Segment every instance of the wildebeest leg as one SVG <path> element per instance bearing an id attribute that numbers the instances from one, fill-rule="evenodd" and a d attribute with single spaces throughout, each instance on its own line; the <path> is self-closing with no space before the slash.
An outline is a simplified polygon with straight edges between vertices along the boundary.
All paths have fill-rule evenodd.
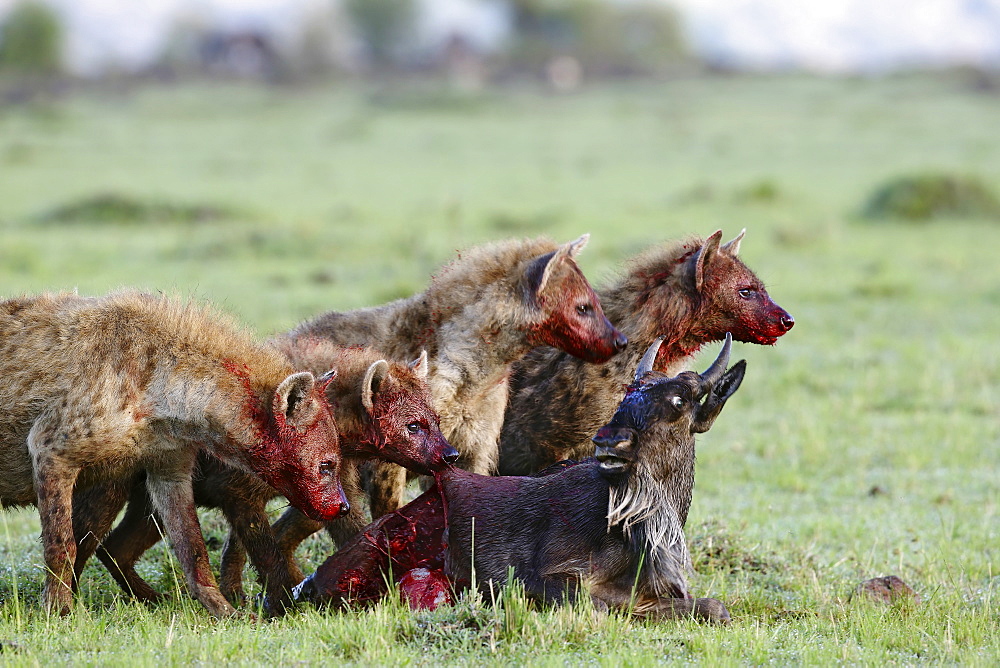
<path id="1" fill-rule="evenodd" d="M 147 488 L 153 505 L 164 524 L 165 532 L 172 542 L 173 550 L 182 567 L 190 591 L 215 617 L 224 617 L 234 615 L 236 610 L 220 593 L 210 567 L 204 540 L 195 508 L 191 478 L 195 456 L 194 449 L 181 465 L 178 461 L 180 453 L 174 453 L 173 461 L 159 460 L 159 466 L 147 468 Z"/>
<path id="2" fill-rule="evenodd" d="M 678 598 L 664 598 L 658 600 L 654 606 L 645 610 L 636 609 L 636 614 L 640 616 L 647 616 L 663 618 L 674 618 L 693 617 L 702 621 L 723 624 L 728 624 L 731 620 L 729 612 L 721 601 L 713 598 L 684 599 Z"/>
<path id="3" fill-rule="evenodd" d="M 86 563 L 98 548 L 102 539 L 107 535 L 115 519 L 125 504 L 132 482 L 115 481 L 98 484 L 84 490 L 75 490 L 73 498 L 73 517 L 74 537 L 77 544 L 77 550 L 74 567 L 74 592 L 77 589 L 80 577 Z"/>
<path id="4" fill-rule="evenodd" d="M 643 597 L 633 600 L 627 592 L 616 593 L 603 589 L 597 597 L 605 601 L 609 606 L 632 612 L 635 616 L 668 619 L 677 619 L 687 617 L 693 617 L 702 621 L 725 624 L 731 620 L 727 609 L 719 600 L 712 598 L 659 598 Z"/>
<path id="5" fill-rule="evenodd" d="M 369 494 L 371 515 L 373 521 L 387 514 L 398 510 L 401 506 L 407 482 L 407 471 L 402 466 L 386 462 L 378 462 L 374 467 Z"/>
<path id="6" fill-rule="evenodd" d="M 97 548 L 96 555 L 123 590 L 138 600 L 154 603 L 162 599 L 163 595 L 157 592 L 136 572 L 134 568 L 140 557 L 162 538 L 162 529 L 158 524 L 145 485 L 139 482 L 131 487 L 127 509 L 120 522 Z"/>
<path id="7" fill-rule="evenodd" d="M 272 531 L 264 505 L 248 507 L 244 498 L 242 505 L 225 507 L 223 511 L 231 527 L 223 554 L 224 566 L 220 579 L 222 593 L 234 604 L 243 599 L 242 573 L 233 571 L 236 564 L 244 562 L 244 554 L 248 554 L 251 562 L 265 590 L 265 609 L 269 615 L 282 615 L 290 602 L 291 588 L 303 578 L 295 579 L 289 561 L 281 551 Z M 238 559 L 234 559 L 233 550 L 238 545 Z"/>

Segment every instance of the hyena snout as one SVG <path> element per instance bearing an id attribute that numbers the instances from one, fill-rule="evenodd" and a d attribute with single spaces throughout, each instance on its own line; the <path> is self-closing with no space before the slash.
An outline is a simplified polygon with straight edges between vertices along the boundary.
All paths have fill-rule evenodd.
<path id="1" fill-rule="evenodd" d="M 786 333 L 788 331 L 795 325 L 795 321 L 791 314 L 784 312 L 779 317 L 779 323 Z"/>
<path id="2" fill-rule="evenodd" d="M 459 451 L 455 448 L 453 446 L 449 445 L 442 454 L 442 458 L 446 464 L 451 465 L 455 463 L 459 459 L 460 455 Z"/>
<path id="3" fill-rule="evenodd" d="M 626 336 L 616 329 L 612 340 L 612 344 L 616 352 L 620 352 L 624 351 L 628 344 L 628 340 Z"/>

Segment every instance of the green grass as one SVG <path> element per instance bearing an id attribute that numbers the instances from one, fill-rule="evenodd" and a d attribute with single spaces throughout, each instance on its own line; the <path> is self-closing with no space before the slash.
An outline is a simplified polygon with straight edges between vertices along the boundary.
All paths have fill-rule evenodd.
<path id="1" fill-rule="evenodd" d="M 864 80 L 779 77 L 696 79 L 608 86 L 559 97 L 522 89 L 465 99 L 433 90 L 375 91 L 352 87 L 297 89 L 191 86 L 78 96 L 45 106 L 0 108 L 0 295 L 74 288 L 88 294 L 131 285 L 209 299 L 265 336 L 323 310 L 353 308 L 413 293 L 460 247 L 506 236 L 545 234 L 562 241 L 593 233 L 580 264 L 596 284 L 609 279 L 621 261 L 653 243 L 723 228 L 727 239 L 748 227 L 742 254 L 798 324 L 773 350 L 740 344 L 734 354 L 749 359 L 748 377 L 710 433 L 699 439 L 697 486 L 687 531 L 697 566 L 691 590 L 726 601 L 736 621 L 728 628 L 595 617 L 588 608 L 535 612 L 515 594 L 414 615 L 391 601 L 374 610 L 336 614 L 303 609 L 274 622 L 214 621 L 184 594 L 170 552 L 157 547 L 141 562 L 142 573 L 174 601 L 152 609 L 125 602 L 101 568 L 89 566 L 76 610 L 66 619 L 48 619 L 38 611 L 42 572 L 34 510 L 0 513 L 0 657 L 12 665 L 213 663 L 550 664 L 642 665 L 663 662 L 826 664 L 947 663 L 994 666 L 999 660 L 1000 441 L 1000 225 L 991 220 L 942 217 L 929 222 L 865 221 L 858 214 L 876 187 L 898 176 L 926 172 L 975 176 L 1000 191 L 1000 97 L 980 94 L 945 76 Z M 924 597 L 921 606 L 882 607 L 848 599 L 857 582 L 883 574 L 898 574 Z M 106 194 L 134 204 L 140 219 L 96 221 L 86 215 L 51 217 Z M 308 571 L 322 561 L 330 546 L 317 536 L 300 551 Z M 206 535 L 215 543 L 225 534 L 220 518 L 206 512 Z"/>

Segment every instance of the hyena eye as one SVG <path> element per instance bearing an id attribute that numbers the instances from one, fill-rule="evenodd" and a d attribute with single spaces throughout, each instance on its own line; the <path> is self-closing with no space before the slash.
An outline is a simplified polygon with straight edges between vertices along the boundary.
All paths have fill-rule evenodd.
<path id="1" fill-rule="evenodd" d="M 738 293 L 741 298 L 748 299 L 754 295 L 755 291 L 753 288 L 742 288 L 738 290 Z"/>
<path id="2" fill-rule="evenodd" d="M 423 425 L 419 422 L 414 421 L 406 425 L 407 430 L 412 434 L 416 434 L 423 429 Z"/>
<path id="3" fill-rule="evenodd" d="M 577 312 L 581 315 L 585 316 L 589 316 L 594 311 L 590 304 L 581 304 L 576 307 Z"/>
<path id="4" fill-rule="evenodd" d="M 319 466 L 319 470 L 320 474 L 326 476 L 330 476 L 335 475 L 336 471 L 336 467 L 332 461 L 322 461 Z"/>

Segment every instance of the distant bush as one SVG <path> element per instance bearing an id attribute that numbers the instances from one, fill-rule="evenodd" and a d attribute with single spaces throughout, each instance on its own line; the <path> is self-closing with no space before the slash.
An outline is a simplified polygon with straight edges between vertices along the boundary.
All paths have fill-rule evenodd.
<path id="1" fill-rule="evenodd" d="M 49 8 L 37 2 L 23 2 L 15 5 L 0 28 L 0 70 L 7 70 L 34 75 L 48 75 L 58 73 L 61 68 L 62 38 L 62 29 L 56 14 Z"/>
<path id="2" fill-rule="evenodd" d="M 408 36 L 413 34 L 416 11 L 414 0 L 347 0 L 344 5 L 349 18 L 367 47 L 367 51 L 372 64 L 378 67 L 383 67 L 394 63 Z"/>
<path id="3" fill-rule="evenodd" d="M 867 218 L 894 218 L 917 221 L 946 216 L 992 218 L 1000 219 L 1000 201 L 990 189 L 976 177 L 945 174 L 928 173 L 920 175 L 899 177 L 891 180 L 876 189 L 863 207 L 862 215 Z"/>
<path id="4" fill-rule="evenodd" d="M 221 206 L 208 204 L 183 204 L 160 201 L 146 201 L 112 193 L 105 193 L 81 199 L 55 208 L 38 216 L 36 220 L 43 224 L 61 224 L 79 222 L 117 224 L 134 224 L 164 222 L 175 222 L 194 223 L 236 218 L 240 217 L 240 212 Z"/>
<path id="5" fill-rule="evenodd" d="M 573 2 L 562 0 L 515 0 L 513 4 L 515 37 L 508 54 L 510 67 L 538 72 L 543 70 L 559 58 L 571 58 L 577 61 L 585 74 L 602 76 L 615 75 L 654 74 L 666 71 L 685 59 L 687 51 L 676 12 L 660 3 L 641 2 L 618 5 L 597 0 L 580 0 Z"/>

